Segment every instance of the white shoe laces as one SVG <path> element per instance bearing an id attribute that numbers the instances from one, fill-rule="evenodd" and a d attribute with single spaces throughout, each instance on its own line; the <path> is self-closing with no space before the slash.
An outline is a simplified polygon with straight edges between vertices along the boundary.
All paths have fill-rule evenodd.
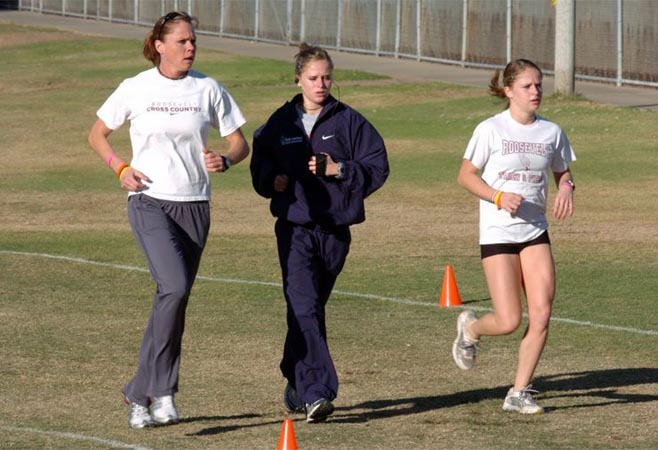
<path id="1" fill-rule="evenodd" d="M 518 397 L 522 399 L 524 403 L 529 404 L 534 406 L 536 404 L 532 396 L 532 394 L 539 394 L 539 391 L 532 389 L 532 384 L 531 384 L 527 386 L 518 391 Z"/>
<path id="2" fill-rule="evenodd" d="M 131 414 L 137 416 L 148 415 L 149 413 L 148 407 L 135 403 L 131 403 Z"/>

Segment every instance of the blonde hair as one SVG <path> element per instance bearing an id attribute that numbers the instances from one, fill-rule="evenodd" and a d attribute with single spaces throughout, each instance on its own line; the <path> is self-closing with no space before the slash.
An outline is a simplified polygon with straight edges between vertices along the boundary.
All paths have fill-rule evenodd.
<path id="1" fill-rule="evenodd" d="M 496 70 L 489 84 L 488 89 L 489 94 L 500 99 L 505 100 L 507 109 L 509 106 L 509 100 L 504 90 L 504 86 L 511 88 L 519 75 L 526 69 L 531 68 L 537 70 L 542 78 L 543 74 L 540 68 L 533 62 L 527 59 L 520 58 L 512 61 L 507 64 L 503 72 L 502 77 L 503 82 L 502 86 L 499 84 L 500 70 Z"/>
<path id="2" fill-rule="evenodd" d="M 333 62 L 327 51 L 320 47 L 307 44 L 306 42 L 302 42 L 299 46 L 299 50 L 295 57 L 295 76 L 294 80 L 297 84 L 304 69 L 309 62 L 319 60 L 323 60 L 328 62 L 330 70 L 333 72 L 334 67 Z"/>
<path id="3" fill-rule="evenodd" d="M 188 22 L 194 30 L 198 23 L 197 19 L 188 15 L 186 12 L 182 12 L 172 11 L 161 17 L 156 21 L 152 29 L 146 36 L 143 42 L 142 53 L 145 58 L 153 63 L 154 66 L 159 66 L 160 62 L 160 55 L 155 46 L 155 42 L 158 40 L 163 41 L 163 38 L 172 32 L 174 25 L 180 22 Z"/>

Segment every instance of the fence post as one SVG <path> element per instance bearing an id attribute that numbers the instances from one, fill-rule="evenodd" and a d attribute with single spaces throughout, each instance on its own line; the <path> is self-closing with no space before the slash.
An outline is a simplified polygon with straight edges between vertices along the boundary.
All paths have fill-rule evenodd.
<path id="1" fill-rule="evenodd" d="M 306 2 L 305 0 L 301 0 L 300 11 L 300 42 L 305 42 L 306 38 L 305 34 L 306 30 Z"/>
<path id="2" fill-rule="evenodd" d="M 463 0 L 462 5 L 462 38 L 461 61 L 461 66 L 465 68 L 466 64 L 468 47 L 468 0 Z"/>
<path id="3" fill-rule="evenodd" d="M 342 26 L 343 8 L 343 0 L 337 0 L 337 19 L 336 42 L 336 49 L 340 51 L 341 45 Z"/>
<path id="4" fill-rule="evenodd" d="M 258 41 L 259 37 L 260 19 L 260 0 L 255 0 L 255 4 L 254 25 L 254 41 Z"/>
<path id="5" fill-rule="evenodd" d="M 421 38 L 421 19 L 422 21 L 421 14 L 421 0 L 416 0 L 416 58 L 419 62 L 422 54 L 421 45 L 422 47 Z"/>
<path id="6" fill-rule="evenodd" d="M 575 0 L 557 0 L 556 5 L 555 36 L 555 59 L 554 63 L 555 79 L 555 92 L 560 94 L 571 95 L 574 93 L 575 81 L 575 75 L 574 71 L 575 61 Z"/>
<path id="7" fill-rule="evenodd" d="M 512 0 L 507 0 L 506 17 L 506 63 L 512 60 Z"/>
<path id="8" fill-rule="evenodd" d="M 401 0 L 397 0 L 396 9 L 396 27 L 395 42 L 394 57 L 399 58 L 400 43 L 401 33 Z"/>
<path id="9" fill-rule="evenodd" d="M 286 15 L 287 19 L 286 26 L 286 39 L 289 46 L 292 42 L 292 17 L 293 9 L 292 0 L 287 0 L 287 4 Z"/>
<path id="10" fill-rule="evenodd" d="M 376 56 L 380 56 L 381 46 L 381 34 L 382 32 L 381 28 L 382 14 L 382 0 L 377 0 L 377 4 L 376 35 L 375 52 Z"/>
<path id="11" fill-rule="evenodd" d="M 617 0 L 617 76 L 616 85 L 621 87 L 623 78 L 623 0 Z"/>
<path id="12" fill-rule="evenodd" d="M 221 0 L 220 7 L 220 25 L 219 23 L 220 31 L 220 36 L 224 36 L 225 26 L 225 17 L 226 13 L 225 4 L 225 0 Z"/>

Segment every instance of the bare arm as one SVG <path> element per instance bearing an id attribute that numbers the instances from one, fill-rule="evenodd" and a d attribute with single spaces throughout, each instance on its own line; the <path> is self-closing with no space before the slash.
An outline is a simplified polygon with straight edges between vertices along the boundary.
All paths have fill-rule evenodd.
<path id="1" fill-rule="evenodd" d="M 566 171 L 560 172 L 554 172 L 554 177 L 557 188 L 557 192 L 553 208 L 553 216 L 557 219 L 565 219 L 571 217 L 574 211 L 573 194 L 574 190 L 573 179 L 571 171 L 568 168 Z"/>
<path id="2" fill-rule="evenodd" d="M 129 166 L 115 154 L 109 141 L 109 137 L 113 130 L 107 127 L 101 119 L 97 119 L 93 125 L 88 136 L 88 141 L 90 146 L 105 163 L 116 173 L 119 178 L 122 189 L 133 191 L 140 191 L 147 187 L 142 181 L 149 180 L 147 176 Z"/>
<path id="3" fill-rule="evenodd" d="M 249 154 L 249 146 L 240 128 L 224 138 L 230 146 L 224 155 L 207 149 L 203 150 L 207 170 L 210 172 L 223 172 L 229 168 L 225 166 L 225 158 L 229 159 L 231 165 L 236 164 L 245 159 Z"/>

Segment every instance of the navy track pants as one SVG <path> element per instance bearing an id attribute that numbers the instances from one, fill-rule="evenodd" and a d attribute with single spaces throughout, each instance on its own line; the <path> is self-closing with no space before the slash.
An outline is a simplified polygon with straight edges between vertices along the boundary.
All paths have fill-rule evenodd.
<path id="1" fill-rule="evenodd" d="M 343 267 L 350 248 L 351 237 L 349 227 L 324 228 L 319 226 L 303 226 L 279 219 L 275 226 L 279 256 L 283 279 L 283 286 L 287 307 L 287 324 L 288 328 L 280 367 L 283 375 L 296 390 L 299 397 L 304 403 L 311 403 L 320 398 L 331 400 L 336 398 L 338 390 L 338 377 L 329 350 L 327 340 L 325 307 L 337 278 Z"/>

